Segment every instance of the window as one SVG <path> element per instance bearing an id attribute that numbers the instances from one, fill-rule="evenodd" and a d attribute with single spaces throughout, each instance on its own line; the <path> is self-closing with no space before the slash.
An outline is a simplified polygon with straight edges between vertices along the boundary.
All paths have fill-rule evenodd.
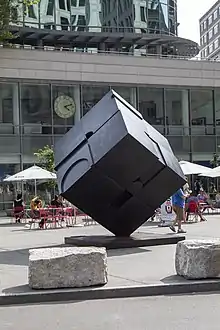
<path id="1" fill-rule="evenodd" d="M 143 22 L 145 22 L 145 8 L 141 6 L 140 8 L 141 20 Z"/>
<path id="2" fill-rule="evenodd" d="M 65 0 L 59 0 L 59 8 L 65 10 L 66 9 L 65 6 Z"/>
<path id="3" fill-rule="evenodd" d="M 28 16 L 31 18 L 36 18 L 36 15 L 35 14 L 33 5 L 29 5 L 31 6 L 28 6 Z"/>
<path id="4" fill-rule="evenodd" d="M 14 110 L 18 111 L 18 104 L 16 104 L 16 98 L 14 97 L 13 96 L 16 91 L 18 94 L 18 90 L 17 85 L 13 84 L 9 84 L 1 83 L 0 86 L 0 127 L 2 123 L 13 123 L 13 112 Z M 17 112 L 17 118 L 19 118 L 19 114 Z"/>
<path id="5" fill-rule="evenodd" d="M 215 39 L 214 46 L 215 51 L 218 47 L 219 45 L 219 40 L 217 39 L 216 41 Z"/>
<path id="6" fill-rule="evenodd" d="M 212 23 L 212 15 L 210 15 L 208 19 L 208 24 L 211 25 Z"/>
<path id="7" fill-rule="evenodd" d="M 204 53 L 204 57 L 206 58 L 208 54 L 208 52 L 207 48 L 205 48 Z"/>
<path id="8" fill-rule="evenodd" d="M 79 0 L 79 6 L 85 6 L 85 0 Z"/>
<path id="9" fill-rule="evenodd" d="M 49 0 L 48 2 L 47 15 L 52 16 L 53 16 L 54 12 L 54 0 Z"/>
<path id="10" fill-rule="evenodd" d="M 205 44 L 207 41 L 207 35 L 206 33 L 203 37 L 203 43 Z"/>
<path id="11" fill-rule="evenodd" d="M 71 6 L 76 7 L 77 5 L 77 0 L 71 0 Z"/>
<path id="12" fill-rule="evenodd" d="M 138 108 L 141 113 L 146 121 L 153 125 L 164 125 L 164 110 L 163 93 L 163 89 L 161 88 L 155 88 L 142 87 L 138 88 Z"/>
<path id="13" fill-rule="evenodd" d="M 207 27 L 207 23 L 208 22 L 204 21 L 203 25 L 204 27 L 204 31 Z"/>
<path id="14" fill-rule="evenodd" d="M 186 89 L 167 89 L 165 90 L 166 100 L 166 108 L 167 126 L 171 126 L 169 128 L 168 134 L 172 135 L 176 134 L 177 135 L 182 135 L 184 131 L 183 128 L 189 128 L 189 91 Z M 186 134 L 187 129 L 184 133 Z M 188 134 L 189 136 L 189 132 L 188 130 Z"/>
<path id="15" fill-rule="evenodd" d="M 79 14 L 77 23 L 78 29 L 78 31 L 84 31 L 86 27 L 86 21 L 85 16 L 81 15 L 80 16 Z"/>
<path id="16" fill-rule="evenodd" d="M 132 97 L 133 94 L 134 96 L 133 92 L 136 92 L 136 89 L 132 89 L 126 86 L 127 87 L 120 86 L 115 86 L 113 85 L 109 87 L 114 90 L 128 102 L 133 105 L 135 97 Z M 135 103 L 134 105 L 136 107 Z"/>
<path id="17" fill-rule="evenodd" d="M 66 0 L 67 2 L 67 11 L 71 11 L 70 4 L 70 0 Z"/>
<path id="18" fill-rule="evenodd" d="M 217 34 L 218 32 L 218 25 L 217 23 L 214 27 L 214 34 Z"/>
<path id="19" fill-rule="evenodd" d="M 216 20 L 218 16 L 218 10 L 215 10 L 214 13 L 213 17 L 214 15 L 214 20 Z"/>
<path id="20" fill-rule="evenodd" d="M 209 32 L 209 40 L 212 38 L 213 34 L 213 30 L 211 29 Z"/>
<path id="21" fill-rule="evenodd" d="M 209 45 L 209 53 L 210 55 L 213 51 L 213 43 Z"/>
<path id="22" fill-rule="evenodd" d="M 101 100 L 104 95 L 109 91 L 109 87 L 107 86 L 83 86 L 82 89 L 82 95 L 83 115 L 85 115 L 97 102 Z"/>
<path id="23" fill-rule="evenodd" d="M 37 85 L 21 84 L 21 115 L 23 124 L 30 123 L 36 125 L 41 125 L 42 123 L 51 124 L 51 119 L 50 96 L 50 89 L 49 85 Z"/>
<path id="24" fill-rule="evenodd" d="M 192 89 L 191 92 L 191 119 L 192 131 L 192 135 L 206 135 L 208 131 L 209 134 L 213 134 L 214 113 L 213 94 L 212 90 L 202 89 L 203 88 L 199 89 Z"/>
<path id="25" fill-rule="evenodd" d="M 61 20 L 61 29 L 64 30 L 68 30 L 69 24 L 69 22 L 67 18 L 66 17 L 62 17 L 60 18 Z"/>

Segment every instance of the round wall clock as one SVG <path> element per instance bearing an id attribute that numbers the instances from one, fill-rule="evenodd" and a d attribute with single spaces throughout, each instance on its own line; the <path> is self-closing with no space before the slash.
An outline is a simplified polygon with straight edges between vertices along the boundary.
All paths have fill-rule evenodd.
<path id="1" fill-rule="evenodd" d="M 56 98 L 54 104 L 54 109 L 57 115 L 62 118 L 65 119 L 72 117 L 75 113 L 76 109 L 76 106 L 74 101 L 73 98 L 67 95 L 61 95 Z"/>

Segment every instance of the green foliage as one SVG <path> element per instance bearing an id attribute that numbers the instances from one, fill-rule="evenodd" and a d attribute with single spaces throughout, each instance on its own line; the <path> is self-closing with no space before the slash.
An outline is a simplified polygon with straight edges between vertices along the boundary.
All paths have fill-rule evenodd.
<path id="1" fill-rule="evenodd" d="M 216 152 L 215 154 L 214 152 L 213 157 L 210 161 L 211 166 L 214 168 L 218 166 L 220 166 L 220 157 Z"/>
<path id="2" fill-rule="evenodd" d="M 36 4 L 40 2 L 40 0 L 0 0 L 0 42 L 8 41 L 9 40 L 13 38 L 13 35 L 10 33 L 9 28 L 10 24 L 16 23 L 18 19 L 19 12 L 19 8 L 25 8 L 31 5 Z"/>
<path id="3" fill-rule="evenodd" d="M 37 161 L 40 166 L 45 169 L 51 172 L 54 172 L 54 152 L 52 148 L 50 146 L 46 145 L 44 148 L 37 150 L 37 152 L 33 154 L 37 157 Z"/>
<path id="4" fill-rule="evenodd" d="M 37 152 L 33 154 L 37 157 L 37 164 L 43 168 L 51 172 L 54 172 L 54 166 L 55 168 L 54 159 L 54 152 L 51 146 L 46 145 L 44 148 L 37 150 Z M 45 188 L 54 188 L 56 187 L 57 183 L 55 180 L 51 180 L 46 183 L 44 183 Z"/>

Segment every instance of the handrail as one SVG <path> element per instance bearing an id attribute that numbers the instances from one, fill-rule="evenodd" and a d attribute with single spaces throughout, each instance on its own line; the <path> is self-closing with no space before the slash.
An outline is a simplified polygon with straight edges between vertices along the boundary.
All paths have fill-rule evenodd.
<path id="1" fill-rule="evenodd" d="M 204 58 L 197 56 L 192 58 L 188 56 L 173 55 L 159 54 L 153 54 L 141 52 L 140 50 L 137 50 L 137 52 L 133 52 L 113 51 L 105 51 L 94 49 L 89 49 L 81 50 L 77 48 L 60 47 L 50 46 L 34 46 L 30 45 L 12 44 L 0 44 L 0 48 L 20 49 L 25 50 L 51 51 L 58 51 L 79 53 L 86 54 L 108 55 L 121 55 L 135 57 L 155 58 L 160 59 L 169 59 L 193 61 L 218 62 L 220 62 L 220 58 L 212 59 Z"/>
<path id="2" fill-rule="evenodd" d="M 44 29 L 44 31 L 49 30 L 47 31 L 54 30 L 61 32 L 71 31 L 84 32 L 105 32 L 110 33 L 114 32 L 121 33 L 137 33 L 138 29 L 140 34 L 142 34 L 141 30 L 145 30 L 144 34 L 148 33 L 153 35 L 162 34 L 169 36 L 177 37 L 176 33 L 172 33 L 169 29 L 165 29 L 149 28 L 145 22 L 146 26 L 135 24 L 135 26 L 129 26 L 125 27 L 125 26 L 114 25 L 110 26 L 98 25 L 90 25 L 74 24 L 68 23 L 70 24 L 57 24 L 52 21 L 47 23 L 36 19 L 35 21 L 26 19 L 22 21 L 19 20 L 15 23 L 10 25 L 13 27 L 24 28 L 22 27 L 31 28 Z"/>

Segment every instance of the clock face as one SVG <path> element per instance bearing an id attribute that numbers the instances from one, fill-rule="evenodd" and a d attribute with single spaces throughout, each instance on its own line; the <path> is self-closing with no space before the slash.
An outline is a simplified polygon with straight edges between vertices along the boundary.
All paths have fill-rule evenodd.
<path id="1" fill-rule="evenodd" d="M 54 109 L 57 115 L 62 118 L 66 119 L 71 117 L 75 114 L 76 108 L 74 100 L 70 96 L 66 95 L 60 95 L 62 96 L 57 97 L 54 103 Z"/>

